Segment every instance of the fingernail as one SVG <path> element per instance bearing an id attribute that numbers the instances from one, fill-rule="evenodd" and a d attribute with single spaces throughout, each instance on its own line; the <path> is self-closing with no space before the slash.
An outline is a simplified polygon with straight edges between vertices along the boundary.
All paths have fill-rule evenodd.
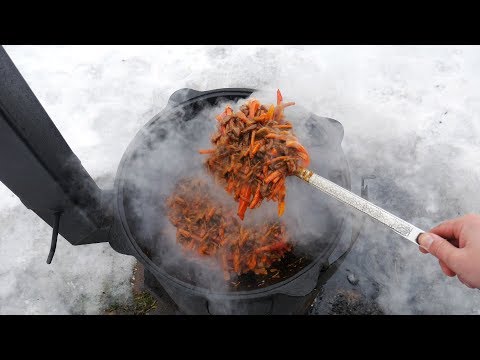
<path id="1" fill-rule="evenodd" d="M 431 235 L 427 233 L 422 233 L 418 238 L 418 243 L 423 247 L 428 250 L 434 239 Z"/>

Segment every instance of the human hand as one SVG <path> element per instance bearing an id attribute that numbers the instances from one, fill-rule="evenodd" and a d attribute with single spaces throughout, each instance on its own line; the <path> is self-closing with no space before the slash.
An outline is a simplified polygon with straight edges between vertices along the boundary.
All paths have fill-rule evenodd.
<path id="1" fill-rule="evenodd" d="M 418 239 L 418 243 L 421 245 L 420 251 L 424 253 L 430 253 L 439 259 L 439 263 L 444 273 L 449 277 L 457 276 L 460 281 L 465 285 L 471 288 L 480 288 L 480 215 L 470 214 L 454 219 L 448 220 L 430 230 L 430 233 L 421 234 Z"/>

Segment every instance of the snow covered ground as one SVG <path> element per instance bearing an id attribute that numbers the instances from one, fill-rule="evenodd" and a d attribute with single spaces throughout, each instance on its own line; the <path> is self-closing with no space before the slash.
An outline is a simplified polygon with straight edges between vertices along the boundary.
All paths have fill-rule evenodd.
<path id="1" fill-rule="evenodd" d="M 344 147 L 351 166 L 354 190 L 358 188 L 360 175 L 376 174 L 370 188 L 372 201 L 426 230 L 444 219 L 468 212 L 480 212 L 480 48 L 475 46 L 131 46 L 5 46 L 6 50 L 75 153 L 101 187 L 111 187 L 116 169 L 124 150 L 138 129 L 164 106 L 171 93 L 180 88 L 187 87 L 202 90 L 224 87 L 281 88 L 284 95 L 318 114 L 339 120 L 345 127 Z M 75 247 L 60 238 L 53 264 L 46 265 L 51 229 L 23 206 L 5 186 L 0 183 L 0 314 L 98 313 L 111 299 L 121 300 L 129 297 L 129 281 L 134 259 L 115 252 L 106 244 Z M 363 241 L 356 244 L 366 272 L 382 284 L 379 301 L 388 313 L 480 313 L 480 291 L 463 288 L 457 280 L 443 277 L 433 257 L 420 254 L 415 247 L 379 226 L 372 225 L 365 230 Z"/>

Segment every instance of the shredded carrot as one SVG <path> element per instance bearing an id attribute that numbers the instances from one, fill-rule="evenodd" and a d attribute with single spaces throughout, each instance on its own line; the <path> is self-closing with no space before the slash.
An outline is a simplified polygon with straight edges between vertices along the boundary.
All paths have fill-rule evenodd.
<path id="1" fill-rule="evenodd" d="M 208 182 L 204 179 L 191 178 L 183 179 L 176 184 L 172 193 L 166 200 L 169 220 L 177 229 L 177 242 L 188 252 L 193 256 L 206 256 L 216 259 L 223 268 L 224 280 L 230 280 L 233 275 L 239 275 L 252 271 L 258 275 L 265 275 L 265 268 L 270 267 L 273 263 L 282 259 L 286 253 L 292 250 L 292 246 L 287 240 L 287 234 L 284 225 L 274 218 L 261 225 L 246 225 L 238 221 L 233 210 L 215 198 L 216 189 L 214 184 Z M 249 205 L 243 198 L 250 198 L 249 187 L 242 186 L 241 190 L 242 206 Z M 260 194 L 261 184 L 258 183 L 251 204 L 255 205 L 255 201 L 260 201 Z M 256 234 L 265 234 L 260 236 Z"/>
<path id="2" fill-rule="evenodd" d="M 280 200 L 285 192 L 285 177 L 292 175 L 301 167 L 308 167 L 310 160 L 307 150 L 301 145 L 294 133 L 292 124 L 285 118 L 284 109 L 295 104 L 294 102 L 285 102 L 279 89 L 277 95 L 277 105 L 262 105 L 257 99 L 248 99 L 235 113 L 229 106 L 217 117 L 219 121 L 216 132 L 211 136 L 211 141 L 214 146 L 213 150 L 200 150 L 200 153 L 207 155 L 205 162 L 207 168 L 218 182 L 231 194 L 238 203 L 237 214 L 243 220 L 248 208 L 253 209 L 257 208 L 264 198 L 278 202 L 280 216 L 284 213 L 285 201 L 280 205 Z M 248 198 L 244 195 L 246 186 L 250 189 Z M 258 195 L 258 180 L 263 188 Z M 279 182 L 282 186 L 278 187 Z"/>
<path id="3" fill-rule="evenodd" d="M 201 154 L 211 154 L 215 153 L 215 149 L 201 149 L 197 151 Z"/>

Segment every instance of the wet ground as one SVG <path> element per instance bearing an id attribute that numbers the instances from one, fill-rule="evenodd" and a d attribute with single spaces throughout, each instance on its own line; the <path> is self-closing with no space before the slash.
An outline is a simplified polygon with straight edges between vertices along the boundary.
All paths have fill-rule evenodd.
<path id="1" fill-rule="evenodd" d="M 322 291 L 317 297 L 311 307 L 309 313 L 311 315 L 372 315 L 385 314 L 378 301 L 382 284 L 376 281 L 374 274 L 369 273 L 364 264 L 361 260 L 364 255 L 363 248 L 359 243 L 367 241 L 365 234 L 360 234 L 356 243 L 337 270 L 324 286 Z"/>
<path id="2" fill-rule="evenodd" d="M 380 291 L 380 284 L 373 279 L 371 275 L 359 267 L 357 259 L 363 255 L 354 247 L 339 268 L 326 284 L 309 309 L 308 315 L 381 315 L 385 312 L 377 301 Z M 133 296 L 133 300 L 125 304 L 115 304 L 105 311 L 106 314 L 115 315 L 129 314 L 144 315 L 172 315 L 180 313 L 172 303 L 157 293 L 153 292 L 145 287 L 143 266 L 137 263 L 131 281 Z M 358 240 L 362 241 L 362 234 Z"/>

